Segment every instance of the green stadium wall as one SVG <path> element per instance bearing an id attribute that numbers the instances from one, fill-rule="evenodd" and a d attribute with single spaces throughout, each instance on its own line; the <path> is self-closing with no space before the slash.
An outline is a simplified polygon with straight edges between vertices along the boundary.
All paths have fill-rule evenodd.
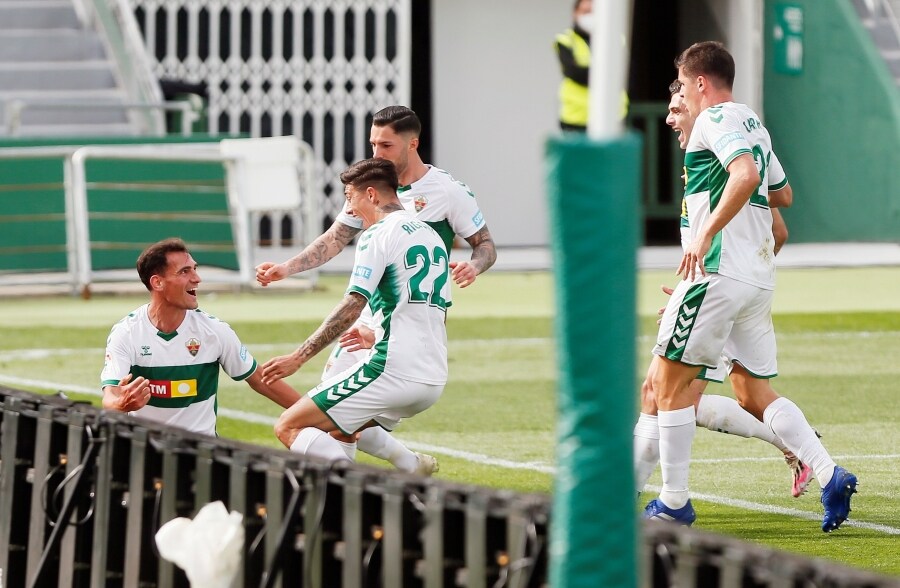
<path id="1" fill-rule="evenodd" d="M 171 236 L 183 237 L 195 252 L 202 252 L 203 265 L 234 269 L 238 266 L 228 208 L 224 168 L 220 163 L 104 160 L 92 157 L 87 163 L 89 226 L 92 270 L 132 268 L 138 255 L 147 244 Z M 63 272 L 67 270 L 66 227 L 63 156 L 29 159 L 0 159 L 0 272 Z M 207 136 L 189 137 L 6 139 L 0 142 L 0 148 L 134 144 L 168 144 L 215 141 Z"/>
<path id="2" fill-rule="evenodd" d="M 782 162 L 794 191 L 794 204 L 784 212 L 790 231 L 790 242 L 900 242 L 900 91 L 849 0 L 797 0 L 789 2 L 766 0 L 764 94 L 765 122 L 772 135 L 775 150 Z M 802 71 L 794 74 L 781 73 L 777 65 L 777 44 L 774 33 L 778 8 L 787 5 L 799 6 L 804 12 Z"/>

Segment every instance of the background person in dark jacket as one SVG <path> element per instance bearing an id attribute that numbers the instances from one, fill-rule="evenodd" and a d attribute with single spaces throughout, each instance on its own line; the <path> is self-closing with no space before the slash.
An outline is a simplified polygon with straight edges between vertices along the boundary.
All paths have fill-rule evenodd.
<path id="1" fill-rule="evenodd" d="M 592 0 L 576 0 L 573 9 L 573 26 L 556 36 L 555 45 L 563 76 L 559 91 L 560 108 L 559 113 L 560 128 L 564 131 L 586 132 L 589 110 L 589 98 L 588 83 L 591 54 L 590 36 L 595 27 Z M 620 117 L 624 119 L 627 114 L 629 103 L 628 95 L 623 90 Z"/>

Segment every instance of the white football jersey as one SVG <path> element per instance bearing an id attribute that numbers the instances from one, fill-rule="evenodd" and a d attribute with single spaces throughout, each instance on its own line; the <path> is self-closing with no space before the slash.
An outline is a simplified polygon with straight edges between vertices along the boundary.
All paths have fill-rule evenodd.
<path id="1" fill-rule="evenodd" d="M 428 165 L 428 170 L 423 177 L 409 185 L 400 187 L 397 193 L 402 205 L 438 232 L 448 252 L 452 249 L 454 236 L 458 235 L 463 238 L 467 238 L 483 228 L 486 224 L 473 193 L 466 184 L 454 179 L 447 171 Z M 361 219 L 348 213 L 344 209 L 337 218 L 340 223 L 362 230 L 363 224 Z M 379 337 L 378 327 L 367 308 L 359 318 L 363 323 L 376 330 Z"/>
<path id="2" fill-rule="evenodd" d="M 397 193 L 402 205 L 434 228 L 444 241 L 446 249 L 450 250 L 455 234 L 466 239 L 485 226 L 485 221 L 473 193 L 466 184 L 454 179 L 447 171 L 428 165 L 428 171 L 423 177 L 407 186 L 401 186 Z M 363 226 L 362 220 L 342 210 L 337 220 L 349 226 L 359 229 Z"/>
<path id="3" fill-rule="evenodd" d="M 392 213 L 366 230 L 361 236 L 356 248 L 355 263 L 347 291 L 364 295 L 383 334 L 366 360 L 369 365 L 403 379 L 429 384 L 445 384 L 447 379 L 447 344 L 445 324 L 446 308 L 452 304 L 449 274 L 449 261 L 446 249 L 438 234 L 427 224 L 417 219 L 411 212 L 405 210 Z"/>
<path id="4" fill-rule="evenodd" d="M 765 289 L 774 289 L 775 279 L 774 240 L 772 233 L 772 215 L 768 205 L 768 187 L 781 188 L 786 182 L 783 169 L 773 155 L 770 136 L 755 113 L 746 105 L 728 102 L 707 109 L 698 116 L 686 149 L 685 162 L 686 177 L 685 206 L 686 217 L 689 221 L 689 242 L 693 240 L 721 199 L 729 174 L 726 167 L 737 157 L 746 153 L 753 156 L 761 178 L 757 189 L 738 213 L 713 239 L 712 245 L 704 260 L 706 271 L 723 275 Z"/>
<path id="5" fill-rule="evenodd" d="M 245 380 L 256 370 L 257 363 L 228 324 L 200 310 L 188 311 L 182 324 L 173 333 L 163 333 L 157 330 L 148 317 L 148 305 L 144 304 L 114 325 L 108 338 L 104 366 L 101 375 L 101 388 L 107 385 L 118 385 L 121 379 L 130 373 L 136 378 L 142 376 L 150 380 L 151 398 L 147 405 L 131 414 L 209 435 L 216 435 L 217 392 L 220 366 L 235 381 Z"/>

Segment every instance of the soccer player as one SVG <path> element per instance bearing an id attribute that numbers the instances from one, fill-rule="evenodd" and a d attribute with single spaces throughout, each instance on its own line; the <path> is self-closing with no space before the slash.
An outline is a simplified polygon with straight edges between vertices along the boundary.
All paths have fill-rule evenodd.
<path id="1" fill-rule="evenodd" d="M 822 489 L 823 532 L 835 531 L 849 515 L 851 495 L 856 491 L 857 478 L 832 460 L 799 408 L 787 398 L 777 396 L 768 379 L 777 375 L 776 344 L 770 312 L 775 274 L 771 213 L 768 202 L 769 186 L 782 187 L 776 176 L 770 179 L 771 141 L 759 118 L 748 106 L 733 102 L 734 59 L 720 42 L 702 42 L 690 46 L 675 60 L 687 109 L 698 114 L 687 145 L 685 198 L 691 237 L 677 272 L 683 279 L 676 287 L 662 318 L 654 352 L 660 358 L 652 382 L 657 394 L 663 486 L 659 496 L 648 504 L 643 516 L 691 525 L 696 517 L 689 497 L 688 479 L 691 448 L 696 421 L 690 384 L 703 367 L 714 368 L 723 352 L 733 363 L 730 380 L 741 405 L 773 430 L 793 453 L 812 468 Z"/>
<path id="2" fill-rule="evenodd" d="M 137 273 L 150 294 L 150 301 L 132 312 L 113 326 L 107 341 L 105 362 L 101 375 L 103 409 L 121 411 L 207 435 L 216 435 L 217 392 L 220 367 L 236 381 L 245 380 L 254 390 L 286 408 L 293 405 L 301 396 L 285 382 L 264 383 L 256 362 L 228 324 L 198 309 L 197 289 L 201 281 L 196 264 L 182 239 L 170 238 L 151 245 L 142 252 L 137 261 Z"/>
<path id="3" fill-rule="evenodd" d="M 696 421 L 697 425 L 711 430 L 749 438 L 754 437 L 772 444 L 782 452 L 792 475 L 791 495 L 798 497 L 805 493 L 813 477 L 812 469 L 802 462 L 785 447 L 783 443 L 768 427 L 742 408 L 738 402 L 727 396 L 704 394 L 709 381 L 722 383 L 730 366 L 721 358 L 715 369 L 702 371 L 689 385 L 695 399 Z M 652 386 L 652 381 L 659 358 L 654 355 L 641 388 L 641 411 L 634 429 L 634 451 L 636 486 L 640 492 L 659 462 L 659 431 L 657 415 L 656 396 Z M 677 134 L 679 145 L 685 149 L 695 121 L 684 104 L 680 81 L 676 80 L 668 87 L 671 95 L 666 122 Z M 773 208 L 773 233 L 775 237 L 775 254 L 787 238 L 787 228 L 780 214 Z M 682 247 L 686 245 L 689 238 L 689 220 L 683 207 L 681 219 Z M 672 290 L 664 287 L 664 292 L 671 295 Z"/>
<path id="4" fill-rule="evenodd" d="M 470 260 L 451 263 L 451 277 L 463 289 L 473 283 L 478 275 L 490 268 L 496 260 L 496 249 L 489 230 L 472 191 L 445 171 L 424 163 L 417 152 L 422 125 L 415 112 L 404 106 L 394 105 L 383 109 L 374 114 L 370 135 L 373 157 L 387 159 L 395 164 L 400 182 L 398 196 L 404 207 L 435 228 L 450 252 L 455 234 L 464 238 L 472 248 Z M 288 261 L 278 264 L 265 262 L 256 267 L 258 282 L 264 286 L 293 274 L 321 266 L 342 251 L 362 230 L 362 221 L 344 210 L 326 232 Z M 358 448 L 364 452 L 388 461 L 400 470 L 429 475 L 438 469 L 437 460 L 432 456 L 411 451 L 381 428 L 370 428 L 359 435 Z M 323 374 L 324 380 L 363 360 L 368 352 L 362 345 L 353 342 L 367 339 L 370 345 L 374 340 L 370 314 L 364 309 L 361 321 L 348 332 L 349 337 L 342 342 L 349 347 L 335 346 Z"/>
<path id="5" fill-rule="evenodd" d="M 451 304 L 449 255 L 437 232 L 402 206 L 397 196 L 398 178 L 394 164 L 385 159 L 366 159 L 351 166 L 341 174 L 347 200 L 347 211 L 362 220 L 366 229 L 357 244 L 354 267 L 345 296 L 321 325 L 295 352 L 269 360 L 263 367 L 264 382 L 272 383 L 295 372 L 352 325 L 366 306 L 370 307 L 384 334 L 364 361 L 323 382 L 282 414 L 275 427 L 276 436 L 293 451 L 330 460 L 353 460 L 352 436 L 365 428 L 380 427 L 391 431 L 402 420 L 423 411 L 438 401 L 447 379 L 446 309 Z M 334 431 L 346 436 L 342 442 L 330 434 Z"/>

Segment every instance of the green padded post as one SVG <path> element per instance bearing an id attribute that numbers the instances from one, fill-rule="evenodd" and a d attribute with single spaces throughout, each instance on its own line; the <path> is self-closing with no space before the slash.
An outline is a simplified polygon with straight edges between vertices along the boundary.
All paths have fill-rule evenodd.
<path id="1" fill-rule="evenodd" d="M 580 135 L 551 138 L 547 144 L 548 192 L 557 314 L 556 329 L 559 372 L 556 473 L 550 534 L 550 584 L 555 588 L 634 588 L 637 584 L 637 516 L 633 476 L 632 431 L 635 420 L 635 395 L 636 268 L 639 202 L 640 138 L 633 134 L 601 143 Z"/>

